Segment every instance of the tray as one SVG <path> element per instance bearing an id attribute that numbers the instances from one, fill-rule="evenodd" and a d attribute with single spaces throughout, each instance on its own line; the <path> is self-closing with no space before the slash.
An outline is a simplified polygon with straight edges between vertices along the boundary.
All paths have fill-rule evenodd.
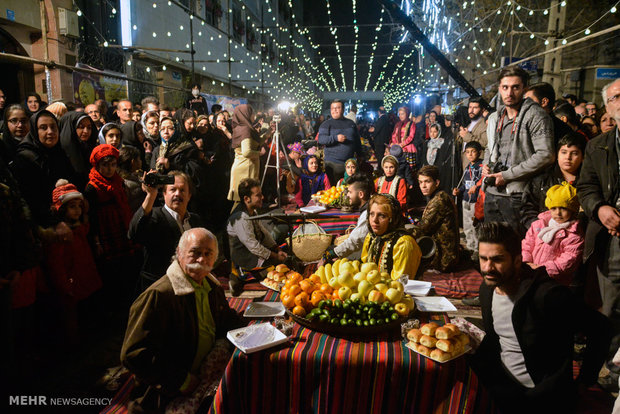
<path id="1" fill-rule="evenodd" d="M 440 364 L 449 362 L 455 359 L 460 357 L 471 350 L 472 349 L 470 345 L 469 344 L 464 346 L 463 351 L 455 355 L 451 358 L 445 361 L 440 361 L 429 356 L 424 355 L 418 352 L 410 346 L 410 343 L 407 343 L 405 346 L 412 350 L 413 352 L 417 353 L 422 356 L 432 360 Z"/>
<path id="2" fill-rule="evenodd" d="M 234 345 L 243 352 L 247 354 L 255 352 L 285 343 L 290 339 L 271 324 L 266 322 L 267 323 L 255 324 L 227 332 L 227 339 Z M 243 336 L 244 332 L 251 331 L 259 328 L 263 328 L 270 331 L 273 334 L 271 339 L 265 342 L 249 347 L 245 346 L 239 342 Z"/>
<path id="3" fill-rule="evenodd" d="M 285 308 L 281 302 L 251 302 L 247 307 L 243 315 L 244 317 L 257 318 L 268 318 L 285 315 Z"/>
<path id="4" fill-rule="evenodd" d="M 294 321 L 301 325 L 310 329 L 337 337 L 346 337 L 367 338 L 371 339 L 378 334 L 387 332 L 400 334 L 400 325 L 409 319 L 406 317 L 402 317 L 396 320 L 386 324 L 365 327 L 351 326 L 339 326 L 328 323 L 324 323 L 317 321 L 312 321 L 294 314 L 287 309 L 286 312 Z"/>
<path id="5" fill-rule="evenodd" d="M 452 312 L 457 311 L 456 307 L 445 297 L 432 296 L 434 297 L 415 297 L 414 299 L 417 309 L 421 312 Z"/>
<path id="6" fill-rule="evenodd" d="M 432 286 L 432 283 L 423 281 L 415 280 L 409 280 L 404 287 L 404 291 L 414 297 L 418 296 L 427 296 Z"/>
<path id="7" fill-rule="evenodd" d="M 323 212 L 327 210 L 326 207 L 318 205 L 313 205 L 315 206 L 308 206 L 300 208 L 300 211 L 306 213 L 318 213 Z"/>

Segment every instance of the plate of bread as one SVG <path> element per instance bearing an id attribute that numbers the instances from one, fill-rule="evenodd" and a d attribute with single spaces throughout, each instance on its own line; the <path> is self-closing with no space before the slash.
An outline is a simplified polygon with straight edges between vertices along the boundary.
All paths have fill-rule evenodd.
<path id="1" fill-rule="evenodd" d="M 456 325 L 450 323 L 440 326 L 436 322 L 432 322 L 422 325 L 421 329 L 412 329 L 406 334 L 409 341 L 406 346 L 415 352 L 440 363 L 444 363 L 454 359 L 469 351 L 471 348 L 469 344 L 470 339 L 468 335 L 460 331 Z"/>

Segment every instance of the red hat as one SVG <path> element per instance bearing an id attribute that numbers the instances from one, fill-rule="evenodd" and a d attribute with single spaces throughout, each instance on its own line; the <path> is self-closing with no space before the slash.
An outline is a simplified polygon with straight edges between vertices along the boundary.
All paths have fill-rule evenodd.
<path id="1" fill-rule="evenodd" d="M 100 160 L 106 157 L 111 156 L 117 159 L 119 158 L 119 150 L 113 146 L 108 144 L 103 144 L 95 147 L 92 152 L 90 158 L 90 162 L 93 167 L 97 167 L 96 166 Z"/>
<path id="2" fill-rule="evenodd" d="M 84 200 L 83 195 L 77 190 L 76 186 L 70 183 L 64 179 L 59 179 L 56 183 L 55 187 L 56 187 L 53 191 L 52 196 L 53 208 L 58 211 L 64 204 L 71 200 L 76 199 Z"/>

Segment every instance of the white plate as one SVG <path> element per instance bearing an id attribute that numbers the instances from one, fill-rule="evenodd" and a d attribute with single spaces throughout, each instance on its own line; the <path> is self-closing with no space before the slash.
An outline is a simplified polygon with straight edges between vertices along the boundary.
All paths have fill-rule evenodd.
<path id="1" fill-rule="evenodd" d="M 229 341 L 243 352 L 247 354 L 255 352 L 275 346 L 284 343 L 288 341 L 288 337 L 269 323 L 263 323 L 259 324 L 255 324 L 242 328 L 230 331 L 226 334 Z"/>
<path id="2" fill-rule="evenodd" d="M 440 361 L 438 360 L 422 354 L 417 351 L 410 346 L 410 343 L 406 343 L 408 344 L 404 345 L 413 351 L 427 358 L 439 363 L 445 363 L 453 360 L 463 355 L 468 352 L 472 349 L 470 345 L 465 345 L 462 351 L 462 352 L 452 356 L 451 358 L 445 361 Z"/>
<path id="3" fill-rule="evenodd" d="M 281 302 L 251 302 L 247 307 L 243 315 L 245 317 L 264 318 L 268 318 L 285 315 L 285 308 Z"/>
<path id="4" fill-rule="evenodd" d="M 416 308 L 422 312 L 448 312 L 457 311 L 456 307 L 445 297 L 436 297 L 418 297 L 414 298 L 416 304 Z"/>
<path id="5" fill-rule="evenodd" d="M 265 287 L 266 287 L 271 290 L 278 292 L 280 292 L 280 288 L 277 288 L 277 289 L 267 284 L 263 281 L 260 281 L 259 284 L 260 284 Z"/>
<path id="6" fill-rule="evenodd" d="M 327 207 L 315 205 L 317 206 L 309 206 L 300 208 L 300 211 L 306 213 L 318 213 L 323 212 L 327 210 L 326 208 Z"/>
<path id="7" fill-rule="evenodd" d="M 432 286 L 432 283 L 423 281 L 415 280 L 409 280 L 404 288 L 405 292 L 413 296 L 427 296 Z"/>

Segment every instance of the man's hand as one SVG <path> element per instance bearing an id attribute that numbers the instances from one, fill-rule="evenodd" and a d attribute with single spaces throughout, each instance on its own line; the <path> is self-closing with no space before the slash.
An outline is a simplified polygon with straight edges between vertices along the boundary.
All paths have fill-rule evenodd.
<path id="1" fill-rule="evenodd" d="M 476 190 L 476 186 L 472 186 L 468 191 L 468 194 L 473 195 L 474 195 Z"/>
<path id="2" fill-rule="evenodd" d="M 491 177 L 495 177 L 495 186 L 497 187 L 504 186 L 506 185 L 506 181 L 505 181 L 501 172 L 499 173 L 489 174 L 486 176 Z"/>
<path id="3" fill-rule="evenodd" d="M 287 258 L 288 257 L 287 253 L 281 250 L 277 252 L 277 260 L 280 262 L 284 262 Z"/>
<path id="4" fill-rule="evenodd" d="M 169 163 L 168 159 L 163 157 L 159 157 L 157 160 L 156 164 L 159 168 L 159 166 L 163 166 L 166 170 L 169 169 Z"/>
<path id="5" fill-rule="evenodd" d="M 142 189 L 142 191 L 148 195 L 155 197 L 157 196 L 158 188 L 159 187 L 153 187 L 147 186 L 144 182 L 144 180 L 147 174 L 157 172 L 154 170 L 150 170 L 148 173 L 144 171 L 141 181 L 142 181 L 141 185 Z"/>
<path id="6" fill-rule="evenodd" d="M 608 229 L 609 233 L 615 236 L 620 235 L 620 212 L 615 208 L 609 205 L 605 205 L 600 207 L 597 212 L 600 222 Z"/>
<path id="7" fill-rule="evenodd" d="M 460 192 L 459 192 L 458 188 L 454 188 L 452 192 L 453 196 L 458 196 Z"/>
<path id="8" fill-rule="evenodd" d="M 532 263 L 527 263 L 531 269 L 536 269 L 540 267 L 542 266 L 540 265 L 539 265 Z"/>
<path id="9" fill-rule="evenodd" d="M 346 141 L 346 136 L 342 134 L 338 134 L 337 137 L 338 142 L 342 143 Z"/>
<path id="10" fill-rule="evenodd" d="M 490 174 L 490 169 L 488 165 L 484 165 L 483 163 L 482 168 L 482 174 L 484 178 Z"/>
<path id="11" fill-rule="evenodd" d="M 464 139 L 466 135 L 468 132 L 467 128 L 460 126 L 459 129 L 459 136 Z"/>

